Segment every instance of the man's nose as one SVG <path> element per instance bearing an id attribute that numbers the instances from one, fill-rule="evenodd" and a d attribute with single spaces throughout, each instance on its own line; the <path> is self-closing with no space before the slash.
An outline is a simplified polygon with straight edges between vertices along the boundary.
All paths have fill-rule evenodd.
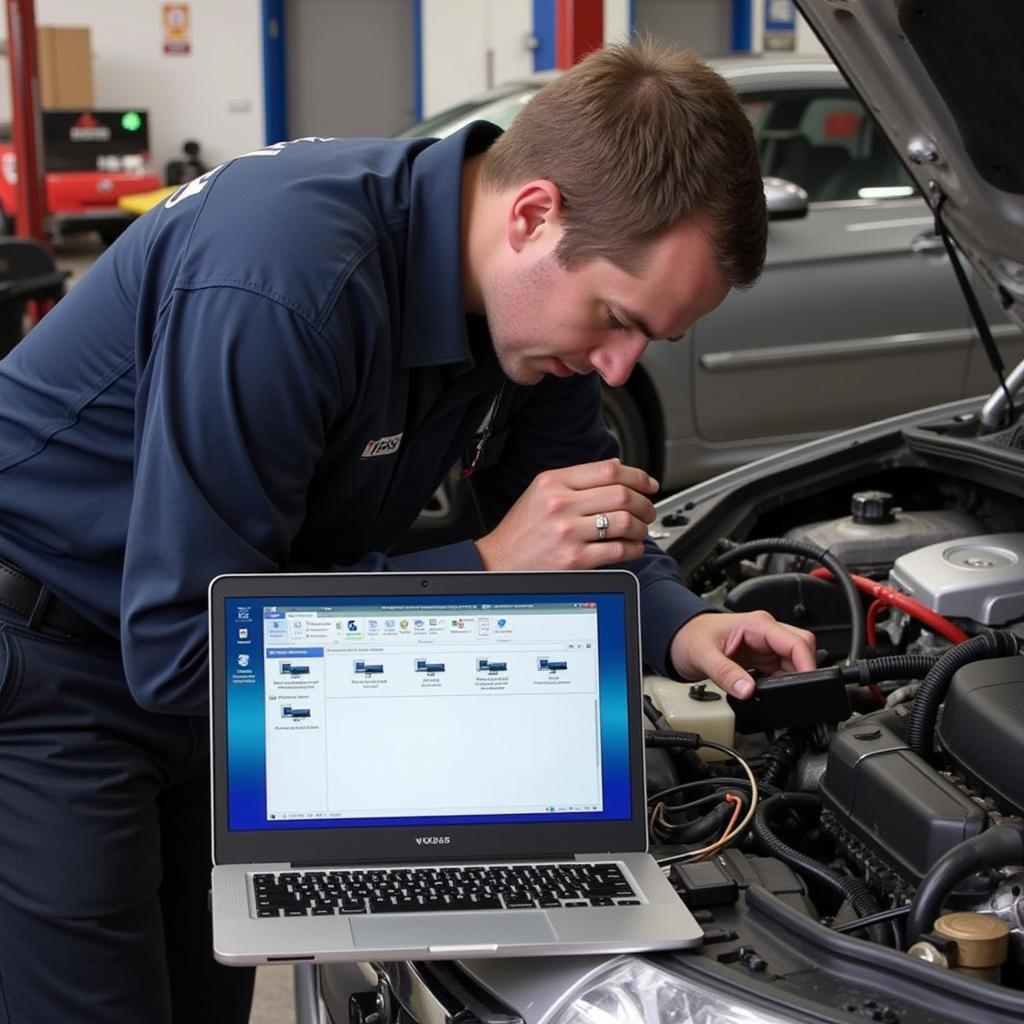
<path id="1" fill-rule="evenodd" d="M 641 337 L 636 340 L 618 339 L 605 345 L 591 353 L 590 361 L 596 371 L 607 384 L 614 387 L 620 386 L 627 381 L 635 365 L 643 355 L 648 343 L 646 338 Z"/>

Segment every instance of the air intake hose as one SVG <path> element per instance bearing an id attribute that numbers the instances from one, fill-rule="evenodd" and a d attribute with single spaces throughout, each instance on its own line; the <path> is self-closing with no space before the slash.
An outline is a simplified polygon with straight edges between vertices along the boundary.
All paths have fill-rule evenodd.
<path id="1" fill-rule="evenodd" d="M 919 688 L 908 719 L 906 741 L 910 749 L 926 760 L 931 759 L 934 732 L 940 706 L 945 697 L 954 674 L 965 665 L 974 661 L 1016 655 L 1018 651 L 1018 637 L 1007 631 L 986 631 L 952 648 L 942 655 L 928 672 Z"/>
<path id="2" fill-rule="evenodd" d="M 940 858 L 925 875 L 912 900 L 905 931 L 907 948 L 924 935 L 931 931 L 944 903 L 954 889 L 964 878 L 983 870 L 1024 863 L 1024 827 L 1016 824 L 1004 824 L 981 833 L 955 846 Z"/>

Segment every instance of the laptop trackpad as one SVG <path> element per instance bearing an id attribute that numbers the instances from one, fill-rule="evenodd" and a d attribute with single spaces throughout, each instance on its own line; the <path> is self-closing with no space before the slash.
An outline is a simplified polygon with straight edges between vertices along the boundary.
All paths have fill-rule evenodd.
<path id="1" fill-rule="evenodd" d="M 555 942 L 556 935 L 543 912 L 503 913 L 470 912 L 457 915 L 389 915 L 377 917 L 353 917 L 349 919 L 355 945 L 371 947 L 423 947 L 509 945 Z"/>

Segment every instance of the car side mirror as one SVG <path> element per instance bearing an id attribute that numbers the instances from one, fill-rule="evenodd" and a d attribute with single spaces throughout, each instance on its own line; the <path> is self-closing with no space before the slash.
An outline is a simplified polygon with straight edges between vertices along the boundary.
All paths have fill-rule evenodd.
<path id="1" fill-rule="evenodd" d="M 795 183 L 780 178 L 764 177 L 763 185 L 769 220 L 786 220 L 806 217 L 808 210 L 808 196 L 805 190 Z"/>

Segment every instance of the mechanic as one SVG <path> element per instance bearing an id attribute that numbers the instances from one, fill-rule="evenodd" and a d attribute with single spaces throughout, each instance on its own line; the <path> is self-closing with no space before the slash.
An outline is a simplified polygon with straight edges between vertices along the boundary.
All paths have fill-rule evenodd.
<path id="1" fill-rule="evenodd" d="M 679 338 L 735 286 L 750 285 L 764 261 L 766 219 L 756 147 L 742 107 L 725 82 L 693 57 L 638 44 L 599 51 L 537 95 L 506 134 L 479 122 L 442 141 L 308 139 L 258 150 L 205 173 L 134 225 L 0 366 L 0 932 L 0 1005 L 10 1021 L 246 1021 L 253 972 L 216 965 L 210 953 L 206 586 L 217 573 L 316 570 L 522 570 L 627 565 L 641 578 L 645 660 L 657 670 L 685 678 L 711 677 L 738 695 L 753 691 L 748 665 L 769 671 L 813 668 L 813 637 L 762 614 L 712 614 L 683 586 L 674 563 L 645 538 L 658 485 L 643 469 L 622 465 L 600 415 L 600 379 L 620 386 L 652 338 Z M 386 554 L 466 450 L 487 533 L 478 539 L 397 557 Z"/>

